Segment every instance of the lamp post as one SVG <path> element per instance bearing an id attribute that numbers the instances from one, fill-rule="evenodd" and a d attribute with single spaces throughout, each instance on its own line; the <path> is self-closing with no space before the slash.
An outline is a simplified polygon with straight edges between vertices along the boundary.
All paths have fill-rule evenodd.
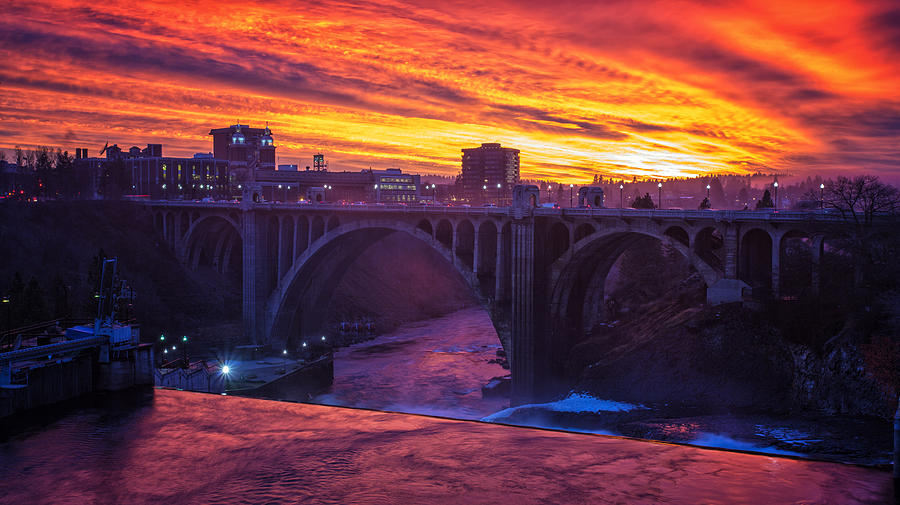
<path id="1" fill-rule="evenodd" d="M 570 203 L 569 208 L 573 207 L 574 188 L 574 184 L 571 184 L 570 182 Z"/>
<path id="2" fill-rule="evenodd" d="M 502 186 L 501 183 L 498 183 L 497 186 L 497 206 L 499 207 L 501 204 L 501 190 Z"/>
<path id="3" fill-rule="evenodd" d="M 483 186 L 482 205 L 482 206 L 486 205 L 487 201 L 486 193 L 487 187 L 487 186 L 485 183 Z"/>
<path id="4" fill-rule="evenodd" d="M 624 208 L 623 207 L 623 195 L 624 185 L 622 184 L 620 184 L 620 209 Z"/>
<path id="5" fill-rule="evenodd" d="M 328 200 L 327 191 L 333 187 L 329 185 L 325 185 L 324 188 L 324 198 L 326 203 Z"/>
<path id="6" fill-rule="evenodd" d="M 187 336 L 183 336 L 182 340 L 183 344 L 183 367 L 188 369 L 189 365 L 187 347 L 188 338 Z"/>
<path id="7" fill-rule="evenodd" d="M 378 190 L 378 184 L 375 184 L 374 187 L 374 194 L 375 202 L 377 202 L 379 201 Z"/>
<path id="8" fill-rule="evenodd" d="M 707 192 L 706 197 L 708 200 L 710 197 L 710 193 L 711 185 L 709 184 L 707 184 L 706 187 Z"/>
<path id="9" fill-rule="evenodd" d="M 432 189 L 433 203 L 436 203 L 436 184 L 432 183 L 431 188 Z"/>
<path id="10" fill-rule="evenodd" d="M 662 201 L 661 196 L 662 184 L 660 181 L 658 184 L 658 201 L 657 208 L 661 210 L 662 208 Z"/>
<path id="11" fill-rule="evenodd" d="M 820 210 L 824 210 L 824 190 L 825 186 L 823 182 L 821 185 L 820 183 Z"/>
<path id="12" fill-rule="evenodd" d="M 550 203 L 552 199 L 551 198 L 551 193 L 552 185 L 548 184 L 547 191 L 548 189 L 548 203 Z"/>
<path id="13" fill-rule="evenodd" d="M 778 189 L 779 185 L 777 181 L 776 180 L 773 184 L 774 190 L 774 209 L 777 210 L 778 208 Z"/>
<path id="14" fill-rule="evenodd" d="M 7 317 L 6 318 L 6 333 L 9 333 L 11 330 L 11 299 L 7 296 L 3 296 L 2 300 L 2 304 L 6 306 Z"/>
<path id="15" fill-rule="evenodd" d="M 283 369 L 282 373 L 285 373 L 286 375 L 286 361 L 288 352 L 287 349 L 284 349 L 282 353 L 283 359 Z"/>
<path id="16" fill-rule="evenodd" d="M 283 189 L 283 187 L 280 183 L 278 186 L 278 189 Z M 286 199 L 285 197 L 284 199 Z"/>

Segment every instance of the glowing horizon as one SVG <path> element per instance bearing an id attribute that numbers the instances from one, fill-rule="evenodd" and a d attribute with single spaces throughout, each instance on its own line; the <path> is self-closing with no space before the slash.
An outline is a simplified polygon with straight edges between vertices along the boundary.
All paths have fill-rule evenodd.
<path id="1" fill-rule="evenodd" d="M 267 121 L 275 134 L 279 163 L 304 165 L 321 150 L 334 170 L 395 167 L 417 172 L 452 175 L 459 171 L 461 149 L 492 141 L 521 150 L 522 177 L 584 182 L 595 174 L 643 178 L 762 172 L 828 175 L 850 171 L 900 178 L 900 76 L 895 62 L 900 51 L 900 10 L 890 2 L 791 2 L 772 7 L 763 1 L 713 6 L 700 2 L 527 3 L 494 1 L 474 9 L 464 2 L 404 3 L 399 1 L 345 2 L 334 0 L 298 3 L 276 0 L 259 6 L 230 1 L 181 4 L 112 0 L 100 8 L 79 1 L 8 2 L 0 8 L 0 118 L 0 149 L 48 145 L 73 151 L 86 146 L 94 156 L 107 140 L 123 147 L 161 142 L 167 155 L 186 156 L 213 149 L 207 131 L 239 122 L 260 127 Z"/>

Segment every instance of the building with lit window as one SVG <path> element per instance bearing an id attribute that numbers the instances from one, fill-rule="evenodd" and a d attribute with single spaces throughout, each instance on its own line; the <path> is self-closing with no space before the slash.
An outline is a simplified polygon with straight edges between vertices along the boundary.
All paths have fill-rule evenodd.
<path id="1" fill-rule="evenodd" d="M 505 204 L 509 202 L 512 189 L 519 181 L 519 150 L 511 148 L 503 148 L 499 143 L 483 143 L 479 148 L 462 149 L 462 159 L 461 172 L 457 179 L 457 193 L 462 197 L 472 202 Z"/>
<path id="2" fill-rule="evenodd" d="M 134 195 L 145 195 L 153 199 L 195 199 L 212 198 L 218 200 L 232 198 L 234 193 L 232 183 L 230 179 L 228 161 L 215 159 L 211 153 L 199 153 L 190 158 L 183 158 L 156 156 L 124 159 L 124 170 L 130 176 L 131 188 L 127 193 Z"/>
<path id="3" fill-rule="evenodd" d="M 379 202 L 402 203 L 409 203 L 418 202 L 420 198 L 419 190 L 420 184 L 420 176 L 411 174 L 403 174 L 400 169 L 388 169 L 383 171 L 371 171 L 374 191 L 374 201 Z"/>

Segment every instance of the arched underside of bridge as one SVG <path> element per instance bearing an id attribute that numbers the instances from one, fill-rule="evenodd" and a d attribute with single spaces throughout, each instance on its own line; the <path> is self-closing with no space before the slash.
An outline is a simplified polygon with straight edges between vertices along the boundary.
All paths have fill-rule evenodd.
<path id="1" fill-rule="evenodd" d="M 300 255 L 275 288 L 266 303 L 265 326 L 264 332 L 266 341 L 292 344 L 295 339 L 305 336 L 316 335 L 325 324 L 329 303 L 348 268 L 370 247 L 391 234 L 402 233 L 426 244 L 439 253 L 462 279 L 490 315 L 489 299 L 480 288 L 479 279 L 458 255 L 454 257 L 451 251 L 439 238 L 442 234 L 432 235 L 428 226 L 395 221 L 380 221 L 364 220 L 346 223 L 327 230 Z M 435 231 L 442 231 L 439 225 Z"/>
<path id="2" fill-rule="evenodd" d="M 723 277 L 723 271 L 703 258 L 717 258 L 710 249 L 701 244 L 693 249 L 687 245 L 687 234 L 680 228 L 667 228 L 660 234 L 643 231 L 610 231 L 585 235 L 573 245 L 572 250 L 554 262 L 550 277 L 549 321 L 545 325 L 548 330 L 546 334 L 547 341 L 540 345 L 550 358 L 550 374 L 560 379 L 566 374 L 562 367 L 570 352 L 603 319 L 606 281 L 611 269 L 628 249 L 653 247 L 665 244 L 682 254 L 708 287 Z"/>
<path id="3" fill-rule="evenodd" d="M 221 216 L 211 215 L 197 218 L 188 227 L 182 242 L 183 246 L 180 253 L 186 265 L 192 270 L 196 270 L 201 266 L 209 266 L 219 273 L 240 280 L 242 272 L 242 237 L 237 224 L 228 218 Z"/>

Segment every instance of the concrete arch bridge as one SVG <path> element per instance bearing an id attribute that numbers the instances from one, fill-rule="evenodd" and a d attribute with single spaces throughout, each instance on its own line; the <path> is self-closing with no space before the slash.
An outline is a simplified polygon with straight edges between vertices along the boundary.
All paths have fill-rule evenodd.
<path id="1" fill-rule="evenodd" d="M 825 237 L 842 222 L 825 213 L 603 209 L 584 208 L 554 209 L 537 207 L 537 189 L 517 186 L 511 208 L 273 203 L 255 203 L 248 197 L 241 204 L 164 201 L 147 202 L 158 230 L 188 267 L 207 264 L 224 273 L 241 271 L 243 302 L 243 322 L 246 335 L 255 343 L 282 343 L 292 336 L 315 335 L 324 323 L 325 309 L 342 275 L 365 249 L 388 235 L 399 233 L 432 247 L 456 270 L 489 314 L 511 361 L 514 402 L 546 397 L 563 387 L 560 366 L 567 353 L 601 318 L 604 282 L 614 262 L 627 248 L 646 241 L 664 242 L 684 255 L 706 284 L 708 303 L 739 302 L 752 292 L 778 295 L 782 289 L 782 259 L 790 239 L 799 238 L 811 250 L 808 289 L 815 292 L 819 287 L 818 265 Z"/>

